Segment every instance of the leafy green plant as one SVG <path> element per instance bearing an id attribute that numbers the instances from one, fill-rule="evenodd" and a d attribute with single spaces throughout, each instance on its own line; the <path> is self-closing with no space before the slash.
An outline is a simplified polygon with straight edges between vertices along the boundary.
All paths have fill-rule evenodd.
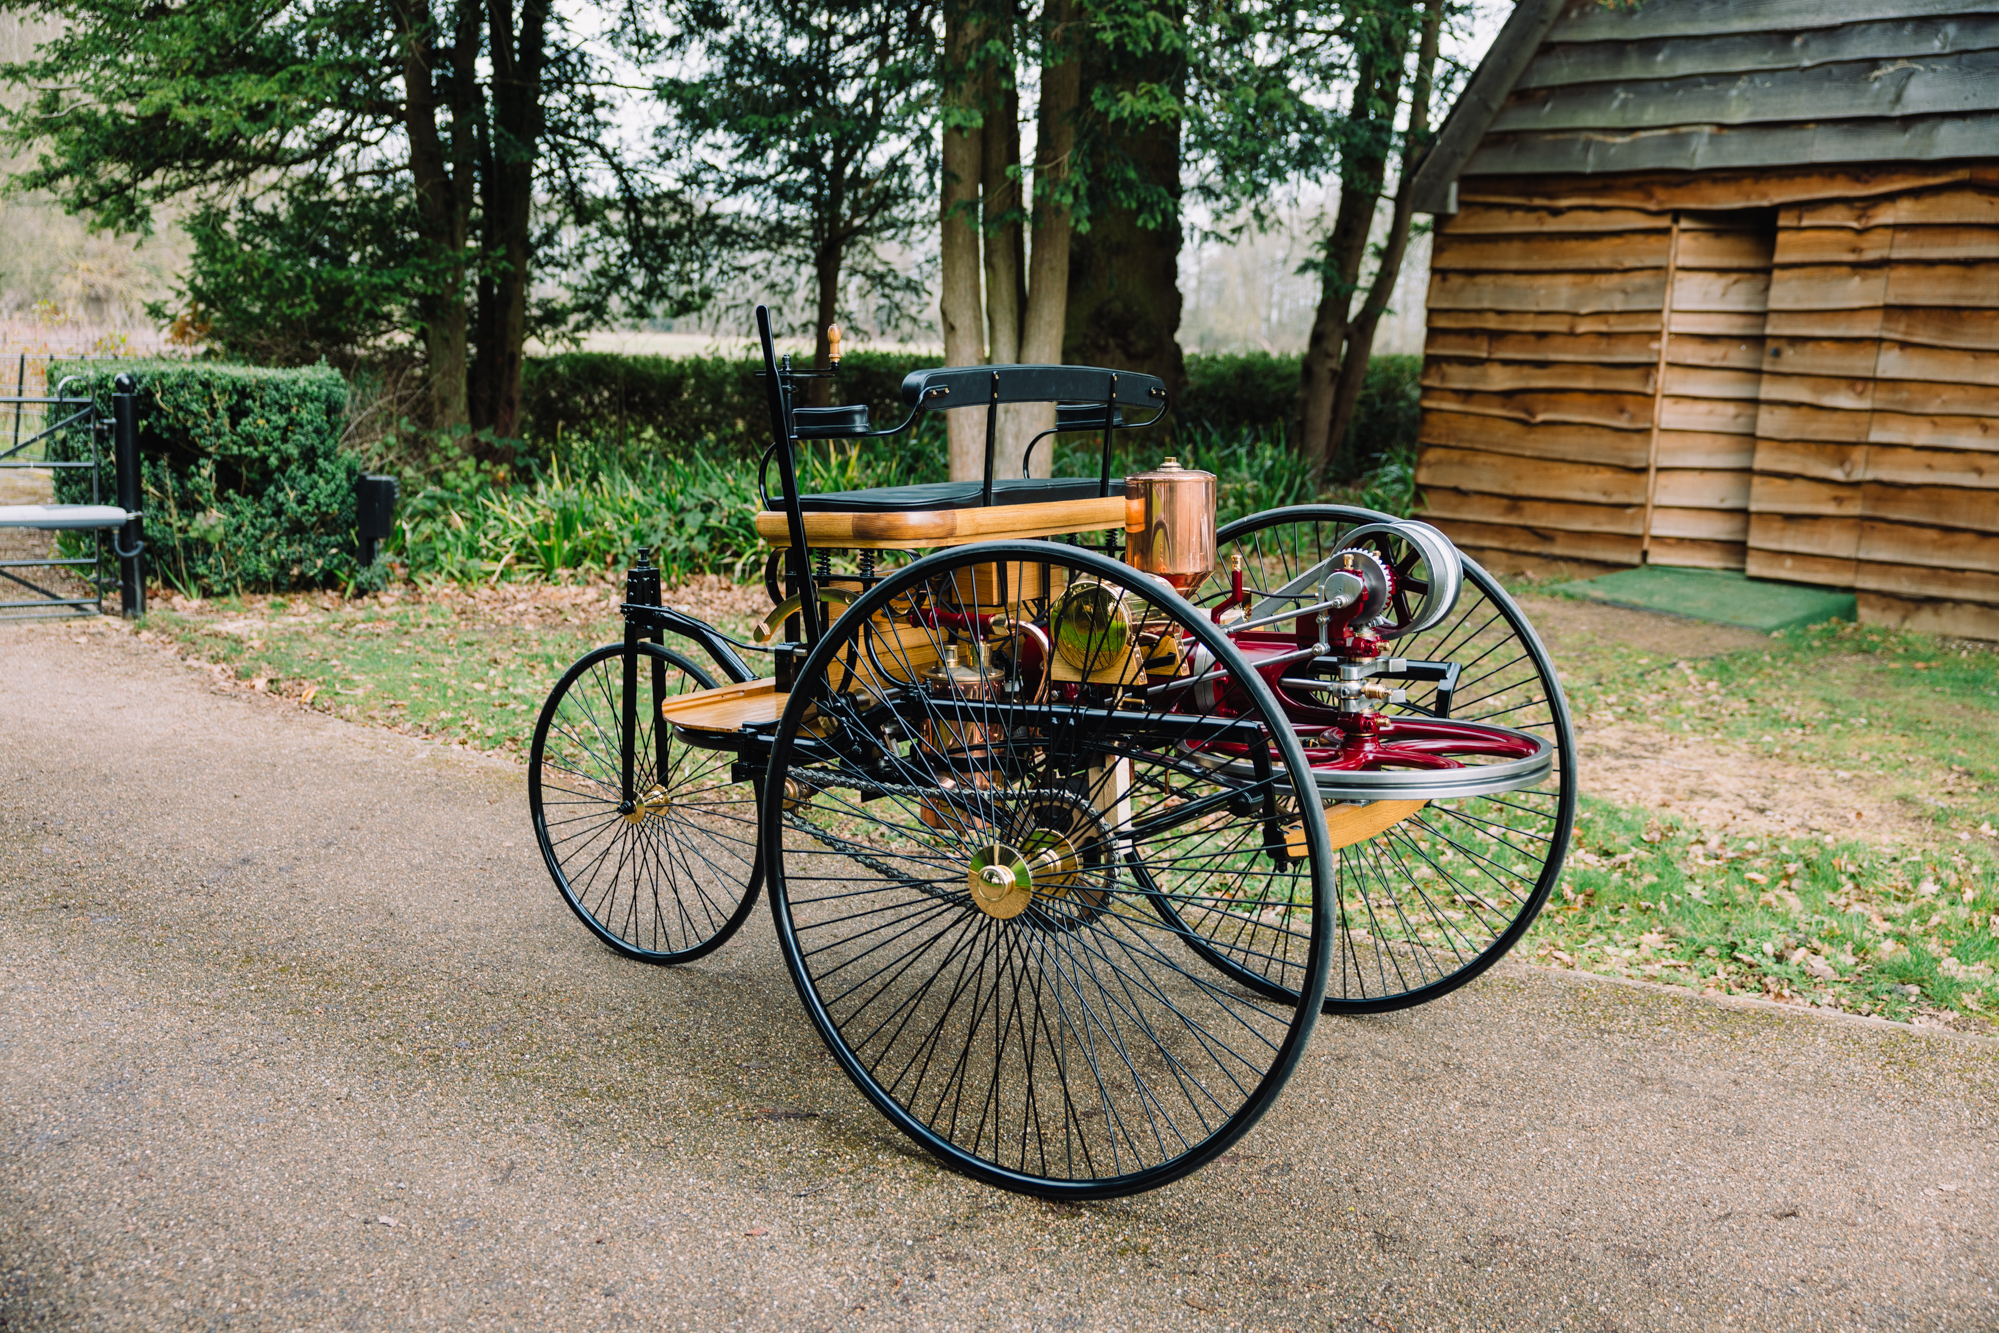
<path id="1" fill-rule="evenodd" d="M 637 546 L 649 546 L 670 577 L 709 572 L 744 578 L 765 553 L 753 524 L 761 507 L 753 465 L 718 442 L 672 451 L 613 438 L 565 439 L 561 451 L 537 469 L 532 482 L 510 485 L 466 475 L 416 491 L 403 505 L 400 540 L 392 548 L 413 572 L 464 580 L 531 575 L 546 578 L 627 558 Z M 1153 468 L 1168 455 L 1218 475 L 1218 520 L 1223 523 L 1265 510 L 1331 498 L 1407 514 L 1413 497 L 1408 459 L 1390 460 L 1358 490 L 1318 495 L 1305 465 L 1276 428 L 1235 431 L 1190 426 L 1178 438 L 1138 436 L 1115 448 L 1113 475 Z M 806 443 L 798 456 L 800 487 L 808 493 L 941 481 L 946 477 L 943 424 L 931 416 L 906 435 L 884 439 Z M 1057 440 L 1056 475 L 1095 476 L 1101 463 L 1096 440 L 1077 434 Z"/>
<path id="2" fill-rule="evenodd" d="M 48 370 L 51 384 L 73 380 L 72 391 L 90 397 L 107 418 L 116 377 L 132 375 L 139 397 L 142 480 L 149 564 L 154 576 L 189 593 L 344 586 L 356 576 L 354 491 L 361 463 L 339 440 L 348 391 L 340 375 L 325 366 L 272 370 L 199 361 L 55 361 Z M 59 500 L 84 499 L 89 475 L 79 470 L 63 474 L 56 490 Z M 74 431 L 60 443 L 73 458 L 87 454 L 89 441 Z"/>
<path id="3" fill-rule="evenodd" d="M 628 559 L 637 546 L 651 546 L 670 577 L 715 571 L 742 578 L 760 555 L 753 517 L 760 508 L 749 468 L 715 451 L 693 451 L 686 457 L 616 450 L 615 446 L 585 444 L 550 462 L 532 482 L 503 487 L 485 481 L 461 490 L 438 486 L 419 491 L 403 507 L 391 551 L 414 572 L 462 581 L 530 575 L 553 579 L 568 571 Z"/>
<path id="4" fill-rule="evenodd" d="M 1257 427 L 1283 427 L 1294 413 L 1301 372 L 1301 357 L 1258 352 L 1212 354 L 1190 354 L 1185 357 L 1186 389 L 1175 410 L 1181 423 L 1226 433 Z"/>
<path id="5" fill-rule="evenodd" d="M 721 357 L 667 358 L 575 353 L 532 362 L 527 372 L 526 438 L 516 471 L 479 465 L 495 451 L 443 436 L 401 457 L 397 469 L 428 484 L 408 487 L 398 552 L 413 571 L 464 579 L 541 576 L 626 558 L 637 545 L 650 545 L 668 572 L 745 574 L 762 555 L 753 516 L 760 507 L 753 470 L 767 440 L 766 391 L 753 361 Z M 1113 475 L 1154 467 L 1169 454 L 1217 474 L 1220 521 L 1328 497 L 1406 515 L 1414 510 L 1415 358 L 1377 358 L 1357 428 L 1370 442 L 1369 469 L 1344 488 L 1322 494 L 1288 440 L 1284 420 L 1295 398 L 1299 359 L 1254 354 L 1188 358 L 1190 389 L 1177 420 L 1117 441 Z M 948 454 L 942 418 L 927 414 L 905 435 L 885 439 L 809 442 L 799 449 L 800 484 L 808 493 L 942 481 Z M 834 401 L 868 403 L 878 427 L 903 419 L 900 383 L 910 371 L 937 364 L 932 356 L 861 352 L 845 357 Z M 1055 441 L 1055 474 L 1092 477 L 1101 465 L 1097 439 L 1081 433 Z"/>

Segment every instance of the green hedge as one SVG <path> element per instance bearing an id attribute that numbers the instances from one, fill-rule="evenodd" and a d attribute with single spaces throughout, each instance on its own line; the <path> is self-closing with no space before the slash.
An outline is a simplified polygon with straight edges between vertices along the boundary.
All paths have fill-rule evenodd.
<path id="1" fill-rule="evenodd" d="M 764 393 L 755 361 L 718 357 L 674 358 L 593 353 L 572 353 L 530 360 L 524 368 L 524 436 L 534 457 L 549 458 L 559 431 L 601 442 L 680 449 L 714 442 L 747 457 L 769 439 Z M 1289 432 L 1300 374 L 1301 357 L 1248 353 L 1186 356 L 1187 389 L 1175 413 L 1177 429 L 1225 434 Z M 1353 471 L 1396 453 L 1397 444 L 1414 444 L 1419 356 L 1379 356 L 1372 360 L 1346 458 Z M 867 401 L 878 429 L 903 418 L 899 386 L 909 371 L 941 364 L 941 358 L 922 354 L 857 352 L 843 358 L 836 402 Z"/>
<path id="2" fill-rule="evenodd" d="M 1236 354 L 1188 354 L 1184 359 L 1187 382 L 1178 414 L 1183 422 L 1202 425 L 1227 434 L 1251 430 L 1287 429 L 1295 409 L 1301 371 L 1301 356 L 1253 352 Z"/>
<path id="3" fill-rule="evenodd" d="M 717 443 L 748 457 L 769 440 L 768 412 L 759 361 L 720 357 L 677 358 L 580 352 L 527 360 L 523 370 L 523 436 L 535 456 L 547 458 L 560 432 L 618 445 L 649 444 L 676 448 Z M 878 428 L 900 421 L 905 411 L 899 396 L 901 380 L 912 370 L 941 364 L 941 358 L 914 354 L 859 352 L 843 357 L 835 402 L 868 402 Z"/>
<path id="4" fill-rule="evenodd" d="M 331 368 L 268 369 L 202 362 L 96 360 L 52 363 L 50 383 L 74 378 L 108 418 L 115 378 L 131 374 L 140 400 L 140 446 L 149 566 L 152 576 L 190 593 L 280 590 L 350 585 L 356 577 L 354 487 L 361 463 L 339 442 L 348 397 L 345 381 Z M 87 473 L 67 472 L 60 498 L 80 498 L 88 486 Z M 87 448 L 87 441 L 74 439 L 69 448 Z"/>

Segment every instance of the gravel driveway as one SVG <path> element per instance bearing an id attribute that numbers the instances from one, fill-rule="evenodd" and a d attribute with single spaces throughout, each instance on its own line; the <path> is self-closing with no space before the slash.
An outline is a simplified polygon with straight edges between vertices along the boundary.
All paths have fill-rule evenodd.
<path id="1" fill-rule="evenodd" d="M 0 986 L 0 1328 L 749 1328 L 1734 1329 L 1999 1328 L 1999 1043 L 1708 1000 L 1511 966 L 1443 1002 L 1383 1019 L 1327 1020 L 1274 1113 L 1221 1163 L 1152 1196 L 1074 1208 L 998 1194 L 937 1170 L 865 1107 L 809 1030 L 763 915 L 715 957 L 674 971 L 623 962 L 592 943 L 555 896 L 529 839 L 520 769 L 229 691 L 110 625 L 0 628 Z"/>

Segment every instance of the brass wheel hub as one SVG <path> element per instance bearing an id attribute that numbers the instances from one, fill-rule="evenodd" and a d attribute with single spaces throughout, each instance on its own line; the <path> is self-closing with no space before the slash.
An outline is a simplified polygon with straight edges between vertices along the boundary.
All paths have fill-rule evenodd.
<path id="1" fill-rule="evenodd" d="M 967 876 L 968 894 L 973 907 L 996 919 L 1009 920 L 1021 914 L 1031 905 L 1034 895 L 1032 876 L 1026 856 L 1017 849 L 1002 843 L 994 843 L 973 853 Z"/>
<path id="2" fill-rule="evenodd" d="M 623 817 L 630 825 L 642 825 L 650 816 L 663 813 L 670 805 L 670 798 L 663 786 L 655 785 L 637 799 L 632 809 L 624 813 Z"/>

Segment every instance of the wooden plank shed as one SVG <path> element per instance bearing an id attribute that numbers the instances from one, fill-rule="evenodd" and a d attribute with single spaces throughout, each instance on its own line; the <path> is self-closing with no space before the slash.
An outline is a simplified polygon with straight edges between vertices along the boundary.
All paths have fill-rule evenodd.
<path id="1" fill-rule="evenodd" d="M 1521 0 L 1411 181 L 1418 210 L 1435 214 L 1419 472 L 1430 518 L 1475 554 L 1503 568 L 1552 559 L 1602 567 L 1654 563 L 1745 570 L 1751 576 L 1857 590 L 1863 620 L 1999 640 L 1999 5 L 1981 0 L 1648 0 L 1618 8 L 1593 0 Z"/>

